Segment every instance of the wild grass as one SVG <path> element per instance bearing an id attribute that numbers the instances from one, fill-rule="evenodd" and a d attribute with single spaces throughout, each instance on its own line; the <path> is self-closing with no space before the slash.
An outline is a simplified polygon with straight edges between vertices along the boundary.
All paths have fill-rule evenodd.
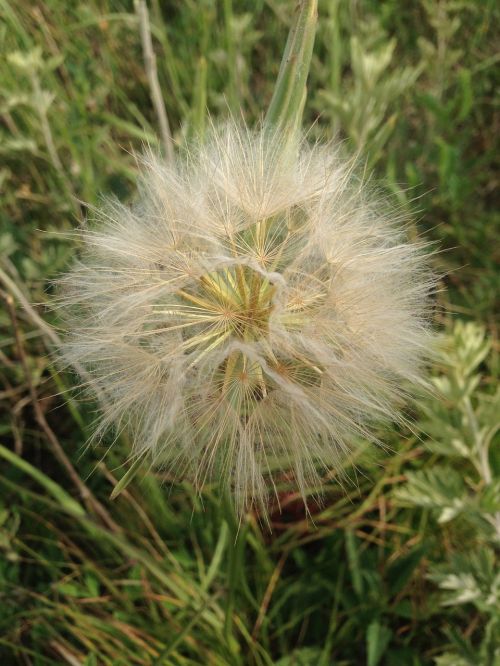
<path id="1" fill-rule="evenodd" d="M 500 662 L 498 561 L 500 492 L 498 352 L 495 300 L 499 285 L 495 202 L 498 117 L 498 56 L 496 44 L 500 13 L 495 1 L 321 2 L 304 122 L 312 138 L 339 136 L 351 151 L 360 151 L 374 177 L 402 207 L 417 214 L 415 230 L 438 243 L 437 271 L 448 273 L 437 301 L 435 325 L 444 333 L 443 355 L 432 371 L 436 393 L 408 409 L 415 428 L 379 431 L 386 450 L 360 445 L 339 475 L 328 480 L 323 504 L 312 504 L 312 519 L 305 516 L 300 498 L 287 490 L 286 477 L 280 489 L 281 513 L 271 505 L 271 532 L 262 528 L 257 514 L 248 514 L 239 548 L 234 550 L 227 513 L 210 485 L 199 498 L 192 488 L 158 472 L 140 473 L 114 501 L 108 498 L 125 472 L 126 441 L 86 448 L 97 405 L 79 399 L 75 376 L 58 372 L 51 356 L 56 320 L 45 304 L 51 299 L 51 281 L 67 266 L 77 249 L 66 235 L 86 218 L 83 203 L 98 204 L 101 193 L 132 199 L 138 170 L 132 153 L 146 143 L 159 146 L 161 133 L 145 66 L 137 13 L 130 2 L 0 1 L 0 133 L 0 280 L 1 284 L 0 391 L 0 660 L 1 664 L 164 665 L 388 665 L 489 666 Z M 271 97 L 293 5 L 289 0 L 153 2 L 149 6 L 158 77 L 171 130 L 177 146 L 206 131 L 208 119 L 242 111 L 249 124 L 261 118 Z"/>

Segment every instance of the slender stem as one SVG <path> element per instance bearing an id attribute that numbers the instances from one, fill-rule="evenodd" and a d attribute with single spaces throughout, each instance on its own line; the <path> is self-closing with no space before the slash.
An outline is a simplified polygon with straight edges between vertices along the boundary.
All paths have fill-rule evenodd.
<path id="1" fill-rule="evenodd" d="M 238 586 L 238 582 L 243 575 L 244 559 L 244 550 L 248 528 L 248 524 L 246 520 L 240 524 L 234 511 L 233 503 L 227 488 L 221 490 L 222 494 L 222 508 L 224 512 L 224 519 L 229 528 L 229 540 L 227 574 L 227 597 L 225 605 L 224 634 L 227 646 L 234 656 L 239 656 L 239 647 L 237 642 L 233 633 L 234 627 L 234 615 L 236 596 L 236 591 Z"/>
<path id="2" fill-rule="evenodd" d="M 207 61 L 203 54 L 199 59 L 196 72 L 194 91 L 194 99 L 192 113 L 192 125 L 196 136 L 203 138 L 205 129 L 207 106 Z"/>
<path id="3" fill-rule="evenodd" d="M 34 108 L 38 114 L 44 139 L 51 163 L 57 172 L 60 179 L 80 219 L 81 219 L 81 211 L 71 182 L 58 154 L 47 113 L 47 104 L 44 98 L 37 71 L 34 68 L 30 75 L 33 92 L 34 102 Z"/>
<path id="4" fill-rule="evenodd" d="M 238 99 L 237 80 L 237 57 L 232 26 L 233 20 L 233 13 L 232 0 L 224 0 L 223 4 L 225 31 L 226 52 L 228 72 L 228 102 L 230 110 L 234 113 L 237 111 L 239 103 Z"/>
<path id="5" fill-rule="evenodd" d="M 296 8 L 294 17 L 287 41 L 272 99 L 264 122 L 267 127 L 278 128 L 286 134 L 295 132 L 300 125 L 306 93 L 306 84 L 309 71 L 313 48 L 317 21 L 317 0 L 300 0 Z"/>
<path id="6" fill-rule="evenodd" d="M 328 5 L 328 16 L 327 25 L 330 78 L 330 89 L 334 95 L 338 95 L 340 90 L 341 74 L 341 53 L 342 49 L 339 25 L 340 0 L 332 0 Z M 334 136 L 338 129 L 338 117 L 335 113 L 331 121 L 332 132 Z"/>
<path id="7" fill-rule="evenodd" d="M 50 447 L 56 458 L 66 470 L 71 480 L 77 489 L 86 507 L 99 516 L 106 526 L 113 531 L 118 533 L 122 530 L 115 522 L 107 510 L 93 494 L 81 479 L 49 424 L 41 407 L 39 396 L 32 380 L 32 375 L 25 352 L 22 337 L 17 322 L 14 300 L 11 294 L 0 292 L 6 302 L 8 311 L 12 322 L 17 351 L 25 377 L 36 420 L 40 428 L 45 434 Z"/>
<path id="8" fill-rule="evenodd" d="M 151 31 L 147 6 L 145 0 L 135 0 L 135 8 L 138 16 L 144 60 L 146 72 L 150 89 L 151 97 L 159 125 L 162 143 L 166 158 L 171 162 L 174 157 L 174 152 L 172 138 L 170 130 L 169 123 L 159 82 L 156 64 L 156 57 L 153 49 Z"/>
<path id="9" fill-rule="evenodd" d="M 493 476 L 490 465 L 489 458 L 489 446 L 487 441 L 482 437 L 477 419 L 472 406 L 470 398 L 467 396 L 464 400 L 465 409 L 473 437 L 476 457 L 473 461 L 479 474 L 486 485 L 491 485 L 493 481 Z M 497 535 L 500 539 L 500 512 L 496 511 L 491 521 Z"/>
<path id="10" fill-rule="evenodd" d="M 9 292 L 16 298 L 27 314 L 33 323 L 53 344 L 59 350 L 62 346 L 62 340 L 53 328 L 52 328 L 42 319 L 31 305 L 21 289 L 9 275 L 0 267 L 0 283 L 3 283 Z M 72 365 L 85 383 L 92 384 L 92 377 L 82 365 L 75 361 Z M 95 386 L 94 389 L 101 402 L 106 403 L 107 400 L 102 390 Z"/>
<path id="11" fill-rule="evenodd" d="M 41 124 L 42 131 L 50 159 L 55 169 L 65 178 L 65 174 L 63 166 L 56 149 L 55 144 L 47 115 L 46 106 L 43 99 L 43 95 L 39 80 L 36 71 L 31 72 L 31 79 L 34 97 Z"/>
<path id="12" fill-rule="evenodd" d="M 52 328 L 42 319 L 31 305 L 21 289 L 9 275 L 0 267 L 0 283 L 3 283 L 9 292 L 13 294 L 22 306 L 34 324 L 52 343 L 58 347 L 61 345 L 61 340 L 53 328 Z"/>

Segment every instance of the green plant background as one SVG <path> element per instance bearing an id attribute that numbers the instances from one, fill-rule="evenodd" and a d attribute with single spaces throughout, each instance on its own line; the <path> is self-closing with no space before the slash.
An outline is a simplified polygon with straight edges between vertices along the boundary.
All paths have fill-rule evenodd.
<path id="1" fill-rule="evenodd" d="M 132 3 L 124 1 L 0 0 L 0 267 L 2 306 L 0 313 L 0 664 L 158 665 L 397 666 L 487 666 L 500 664 L 500 577 L 497 558 L 500 535 L 500 492 L 498 346 L 494 299 L 499 287 L 496 210 L 499 58 L 497 50 L 500 8 L 494 0 L 319 0 L 319 21 L 304 119 L 312 138 L 339 136 L 352 151 L 360 150 L 376 180 L 416 218 L 415 231 L 437 242 L 436 269 L 444 275 L 436 309 L 436 326 L 443 334 L 442 354 L 432 370 L 435 392 L 409 409 L 415 428 L 380 432 L 387 451 L 358 450 L 345 465 L 345 477 L 328 480 L 323 506 L 312 505 L 313 521 L 307 520 L 296 496 L 283 492 L 281 513 L 273 512 L 271 534 L 252 516 L 235 556 L 223 507 L 210 487 L 198 498 L 188 484 L 173 484 L 162 473 L 138 474 L 115 501 L 108 496 L 125 471 L 122 445 L 85 448 L 97 406 L 74 398 L 75 377 L 57 373 L 49 353 L 51 342 L 42 321 L 57 323 L 44 304 L 50 300 L 51 283 L 75 254 L 75 243 L 66 233 L 77 227 L 85 213 L 76 200 L 97 204 L 102 193 L 114 193 L 126 201 L 133 196 L 137 173 L 133 153 L 145 142 L 156 145 L 158 130 L 144 67 L 137 20 Z M 263 116 L 272 92 L 295 1 L 291 0 L 151 0 L 150 15 L 160 81 L 174 138 L 180 144 L 205 130 L 208 109 L 214 120 L 242 110 L 250 124 Z M 229 597 L 233 633 L 226 636 Z M 35 303 L 30 314 L 21 303 Z"/>

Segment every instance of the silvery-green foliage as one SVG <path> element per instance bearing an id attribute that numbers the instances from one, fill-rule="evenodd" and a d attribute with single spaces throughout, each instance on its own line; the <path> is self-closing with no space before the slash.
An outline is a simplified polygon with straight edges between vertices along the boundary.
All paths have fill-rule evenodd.
<path id="1" fill-rule="evenodd" d="M 460 514 L 484 525 L 484 531 L 492 541 L 498 541 L 500 534 L 500 525 L 498 513 L 500 509 L 500 479 L 494 478 L 490 458 L 490 448 L 500 427 L 500 393 L 491 394 L 478 389 L 482 377 L 477 368 L 487 355 L 490 347 L 483 328 L 473 323 L 465 324 L 459 321 L 455 326 L 447 348 L 442 354 L 446 372 L 432 379 L 440 400 L 432 399 L 423 404 L 426 417 L 421 426 L 430 438 L 426 445 L 432 452 L 443 456 L 443 462 L 431 468 L 408 473 L 408 484 L 397 493 L 399 498 L 420 506 L 435 509 L 439 523 L 445 523 Z M 460 464 L 465 464 L 468 474 L 464 475 Z"/>
<path id="2" fill-rule="evenodd" d="M 500 395 L 498 390 L 494 393 L 481 386 L 481 365 L 487 358 L 491 345 L 485 334 L 484 328 L 476 324 L 457 321 L 443 351 L 442 373 L 432 379 L 437 393 L 422 404 L 426 417 L 421 427 L 428 437 L 425 446 L 441 460 L 430 467 L 407 473 L 407 483 L 396 492 L 396 498 L 408 505 L 428 509 L 456 543 L 451 555 L 431 565 L 429 578 L 439 586 L 441 605 L 449 607 L 473 606 L 482 618 L 480 645 L 464 638 L 454 631 L 447 632 L 456 650 L 440 656 L 436 661 L 437 665 L 460 664 L 489 666 L 500 662 L 500 571 L 498 565 L 498 549 L 500 542 L 500 478 L 494 464 L 500 424 Z"/>
<path id="3" fill-rule="evenodd" d="M 428 20 L 434 31 L 432 39 L 419 35 L 418 44 L 426 69 L 431 76 L 434 90 L 438 98 L 442 96 L 449 85 L 449 78 L 445 74 L 460 62 L 464 54 L 463 44 L 458 43 L 459 48 L 456 48 L 457 42 L 455 38 L 461 24 L 461 20 L 457 14 L 461 4 L 447 1 L 436 2 L 432 0 L 424 0 L 423 4 Z M 475 11 L 478 9 L 469 4 L 468 11 Z"/>
<path id="4" fill-rule="evenodd" d="M 341 128 L 349 137 L 357 148 L 363 151 L 369 151 L 370 163 L 374 163 L 394 130 L 397 117 L 396 102 L 415 82 L 421 72 L 421 66 L 412 66 L 398 67 L 396 61 L 396 39 L 388 39 L 376 21 L 362 25 L 359 35 L 352 35 L 350 39 L 350 52 L 351 80 L 337 89 L 320 90 L 319 95 L 323 105 L 327 104 L 333 116 L 339 119 Z"/>

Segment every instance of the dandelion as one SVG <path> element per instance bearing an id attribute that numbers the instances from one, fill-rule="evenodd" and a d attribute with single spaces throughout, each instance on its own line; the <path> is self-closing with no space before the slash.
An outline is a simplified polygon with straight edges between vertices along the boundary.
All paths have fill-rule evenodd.
<path id="1" fill-rule="evenodd" d="M 61 299 L 68 330 L 62 354 L 68 363 L 86 368 L 88 387 L 101 397 L 102 413 L 97 436 L 111 427 L 130 433 L 135 457 L 147 457 L 176 475 L 191 478 L 198 487 L 215 479 L 233 493 L 239 513 L 255 502 L 264 508 L 278 470 L 289 471 L 304 498 L 309 484 L 317 486 L 324 471 L 338 469 L 342 458 L 360 438 L 374 440 L 373 423 L 396 418 L 408 384 L 420 381 L 429 341 L 427 314 L 432 281 L 422 243 L 408 242 L 400 214 L 388 213 L 334 146 L 283 143 L 278 133 L 228 125 L 212 132 L 211 138 L 172 165 L 149 153 L 143 158 L 138 201 L 130 208 L 112 200 L 97 213 L 93 227 L 83 230 L 83 254 L 62 281 Z"/>

